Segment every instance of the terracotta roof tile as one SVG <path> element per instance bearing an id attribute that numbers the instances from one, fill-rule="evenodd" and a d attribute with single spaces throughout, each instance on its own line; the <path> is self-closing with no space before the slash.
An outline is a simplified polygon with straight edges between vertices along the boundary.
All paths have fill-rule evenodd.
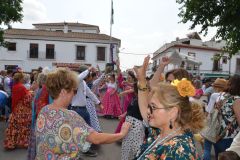
<path id="1" fill-rule="evenodd" d="M 161 47 L 160 49 L 158 49 L 155 53 L 154 51 L 155 56 L 154 54 L 153 58 L 158 56 L 166 51 L 171 48 L 189 48 L 194 49 L 205 50 L 212 51 L 221 52 L 222 50 L 223 49 L 216 48 L 205 46 L 190 45 L 186 44 L 169 44 L 165 49 L 160 52 Z"/>
<path id="2" fill-rule="evenodd" d="M 4 33 L 6 37 L 9 35 L 16 35 L 33 36 L 49 37 L 72 38 L 80 39 L 97 40 L 109 40 L 110 38 L 111 37 L 105 34 L 86 33 L 74 32 L 70 32 L 66 33 L 59 31 L 49 31 L 43 30 L 25 29 L 7 29 L 9 30 L 5 30 Z M 120 42 L 120 39 L 119 39 L 112 37 L 112 40 Z"/>

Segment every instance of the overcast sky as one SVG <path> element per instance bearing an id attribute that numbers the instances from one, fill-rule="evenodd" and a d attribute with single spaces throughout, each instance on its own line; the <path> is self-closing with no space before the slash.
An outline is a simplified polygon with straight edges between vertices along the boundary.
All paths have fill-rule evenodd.
<path id="1" fill-rule="evenodd" d="M 121 39 L 121 52 L 130 53 L 134 54 L 128 54 L 120 53 L 121 68 L 125 69 L 141 64 L 145 55 L 133 55 L 136 54 L 149 54 L 155 51 L 165 43 L 170 42 L 176 39 L 176 37 L 184 38 L 188 33 L 193 32 L 189 30 L 190 24 L 177 23 L 181 20 L 178 16 L 180 6 L 176 2 L 176 0 L 113 0 L 114 12 L 114 22 L 112 32 L 113 37 Z M 76 22 L 97 25 L 100 27 L 100 32 L 109 35 L 110 31 L 111 0 L 35 0 L 23 0 L 23 5 L 24 17 L 22 23 L 14 24 L 13 28 L 33 28 L 32 23 L 58 22 Z M 209 34 L 205 37 L 201 36 L 203 40 L 209 40 L 213 37 L 214 31 L 210 30 Z M 199 27 L 194 31 L 200 31 Z"/>

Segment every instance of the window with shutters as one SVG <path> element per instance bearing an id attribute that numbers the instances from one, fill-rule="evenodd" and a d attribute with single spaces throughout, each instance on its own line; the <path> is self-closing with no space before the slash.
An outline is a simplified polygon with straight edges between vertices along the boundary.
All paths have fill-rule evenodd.
<path id="1" fill-rule="evenodd" d="M 77 60 L 85 60 L 85 46 L 77 46 L 76 59 Z"/>
<path id="2" fill-rule="evenodd" d="M 105 61 L 105 47 L 97 47 L 97 61 Z"/>
<path id="3" fill-rule="evenodd" d="M 8 51 L 16 51 L 16 43 L 8 42 L 7 47 L 8 47 Z"/>
<path id="4" fill-rule="evenodd" d="M 30 45 L 30 49 L 29 58 L 38 58 L 38 44 L 32 43 Z"/>
<path id="5" fill-rule="evenodd" d="M 46 44 L 46 59 L 54 59 L 55 58 L 54 45 L 55 44 Z"/>

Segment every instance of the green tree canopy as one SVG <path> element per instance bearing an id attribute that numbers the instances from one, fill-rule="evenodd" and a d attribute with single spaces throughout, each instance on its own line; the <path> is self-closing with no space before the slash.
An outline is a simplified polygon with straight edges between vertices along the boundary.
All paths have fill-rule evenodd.
<path id="1" fill-rule="evenodd" d="M 179 16 L 182 18 L 181 22 L 185 23 L 192 22 L 190 29 L 194 29 L 197 25 L 201 25 L 201 29 L 200 33 L 204 33 L 205 36 L 208 32 L 209 27 L 216 27 L 217 29 L 215 36 L 215 38 L 227 41 L 227 45 L 225 49 L 231 56 L 237 53 L 240 49 L 240 0 L 177 0 L 175 1 L 181 5 L 180 10 Z"/>
<path id="2" fill-rule="evenodd" d="M 21 22 L 23 16 L 22 13 L 22 0 L 0 0 L 0 25 L 9 25 L 13 22 Z M 0 28 L 0 45 L 1 47 L 4 43 L 3 34 L 3 28 Z"/>

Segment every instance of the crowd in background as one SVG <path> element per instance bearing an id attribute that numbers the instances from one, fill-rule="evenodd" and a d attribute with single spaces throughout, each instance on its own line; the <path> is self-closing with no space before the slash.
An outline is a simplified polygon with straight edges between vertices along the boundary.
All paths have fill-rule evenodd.
<path id="1" fill-rule="evenodd" d="M 166 71 L 166 66 L 172 61 L 167 57 L 163 57 L 155 73 L 150 77 L 146 77 L 146 72 L 150 57 L 146 57 L 141 67 L 128 70 L 125 75 L 121 70 L 119 60 L 115 61 L 116 71 L 107 66 L 103 72 L 97 67 L 81 65 L 77 70 L 73 71 L 67 68 L 59 68 L 52 70 L 40 67 L 31 73 L 24 72 L 20 67 L 13 70 L 1 71 L 0 80 L 0 118 L 7 123 L 4 140 L 4 148 L 8 150 L 19 148 L 28 148 L 28 159 L 78 159 L 82 155 L 96 157 L 97 153 L 93 146 L 107 143 L 122 142 L 121 160 L 136 159 L 198 159 L 211 160 L 211 149 L 214 148 L 215 159 L 240 159 L 240 85 L 240 75 L 233 75 L 227 79 L 221 78 L 212 79 L 189 74 L 185 69 L 181 68 Z M 118 118 L 119 122 L 114 134 L 103 132 L 98 116 L 103 116 L 108 119 Z M 201 143 L 202 151 L 197 150 L 195 142 Z M 213 133 L 213 128 L 217 131 Z"/>

